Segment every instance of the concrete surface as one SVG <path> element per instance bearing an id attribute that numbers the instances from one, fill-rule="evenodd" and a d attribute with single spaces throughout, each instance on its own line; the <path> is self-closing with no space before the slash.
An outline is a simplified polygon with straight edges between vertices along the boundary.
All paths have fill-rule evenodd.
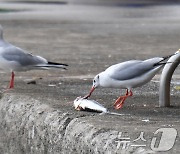
<path id="1" fill-rule="evenodd" d="M 121 116 L 101 115 L 97 113 L 83 112 L 75 111 L 72 105 L 72 101 L 78 96 L 82 96 L 88 93 L 92 83 L 92 79 L 98 72 L 102 71 L 109 66 L 116 63 L 132 59 L 144 59 L 155 56 L 164 56 L 173 53 L 179 49 L 180 25 L 180 12 L 179 5 L 154 5 L 134 7 L 120 6 L 102 6 L 74 4 L 69 1 L 65 4 L 17 3 L 4 1 L 0 3 L 0 8 L 21 10 L 17 12 L 0 13 L 0 23 L 4 28 L 4 35 L 5 39 L 18 46 L 34 54 L 40 55 L 52 61 L 68 63 L 70 65 L 67 71 L 56 70 L 44 71 L 35 71 L 16 73 L 15 82 L 15 89 L 3 95 L 0 101 L 0 116 L 1 129 L 0 134 L 1 138 L 0 143 L 1 153 L 113 153 L 180 153 L 180 138 L 177 134 L 174 145 L 169 151 L 157 152 L 156 150 L 160 144 L 162 133 L 154 134 L 161 128 L 172 128 L 180 133 L 180 112 L 179 97 L 180 91 L 174 88 L 179 85 L 180 73 L 179 67 L 174 74 L 171 90 L 171 95 L 172 108 L 158 108 L 158 93 L 160 73 L 149 83 L 139 88 L 133 90 L 134 96 L 126 100 L 124 108 L 116 112 L 125 114 Z M 112 111 L 114 111 L 112 105 L 116 98 L 126 91 L 111 88 L 107 89 L 99 88 L 93 94 L 91 98 L 98 101 Z M 2 89 L 7 87 L 9 81 L 10 73 L 1 72 L 0 75 Z M 152 145 L 152 141 L 156 136 L 157 142 L 154 149 Z M 27 80 L 32 80 L 36 80 L 36 84 L 27 84 Z M 144 140 L 139 140 L 135 142 L 140 134 L 143 134 Z M 167 135 L 165 138 L 167 143 L 172 140 Z M 130 146 L 135 143 L 143 146 Z"/>

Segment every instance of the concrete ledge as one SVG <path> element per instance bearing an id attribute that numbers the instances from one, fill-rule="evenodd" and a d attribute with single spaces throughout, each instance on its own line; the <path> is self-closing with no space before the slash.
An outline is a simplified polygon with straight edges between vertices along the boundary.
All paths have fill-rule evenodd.
<path id="1" fill-rule="evenodd" d="M 68 115 L 67 113 L 64 113 L 58 110 L 54 110 L 47 105 L 45 105 L 40 102 L 29 97 L 25 97 L 14 95 L 9 95 L 4 96 L 0 101 L 0 123 L 1 129 L 0 133 L 1 137 L 1 149 L 3 149 L 3 153 L 52 153 L 59 153 L 62 149 L 62 143 L 64 134 L 67 126 L 72 119 Z"/>
<path id="2" fill-rule="evenodd" d="M 106 153 L 121 153 L 119 152 L 127 153 L 138 152 L 139 150 L 144 152 L 147 150 L 140 148 L 135 150 L 131 149 L 127 149 L 123 151 L 121 149 L 117 149 L 117 143 L 114 142 L 117 137 L 119 132 L 115 130 L 101 126 L 97 126 L 91 123 L 92 118 L 96 118 L 100 115 L 81 116 L 77 115 L 75 116 L 69 113 L 62 112 L 62 111 L 53 109 L 39 101 L 27 96 L 18 95 L 12 94 L 5 94 L 0 101 L 0 139 L 0 149 L 2 153 L 17 154 L 31 153 L 35 154 L 48 153 Z"/>
<path id="3" fill-rule="evenodd" d="M 63 145 L 64 149 L 64 153 L 68 152 L 67 151 L 71 153 L 93 153 L 91 154 L 98 153 L 116 153 L 119 151 L 116 151 L 116 143 L 113 143 L 113 140 L 117 138 L 118 132 L 118 131 L 113 130 L 105 128 L 95 127 L 92 125 L 87 123 L 82 119 L 75 119 L 71 121 L 71 122 L 68 126 L 65 133 Z"/>

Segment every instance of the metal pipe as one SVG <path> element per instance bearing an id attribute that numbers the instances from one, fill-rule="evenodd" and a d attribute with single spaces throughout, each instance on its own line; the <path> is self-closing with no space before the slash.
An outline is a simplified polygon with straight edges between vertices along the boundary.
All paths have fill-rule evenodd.
<path id="1" fill-rule="evenodd" d="M 180 61 L 180 48 L 174 55 L 169 58 L 168 62 L 165 66 L 162 72 L 160 81 L 159 94 L 159 106 L 162 107 L 169 107 L 170 105 L 170 84 L 172 77 L 173 74 L 177 66 L 179 65 Z"/>

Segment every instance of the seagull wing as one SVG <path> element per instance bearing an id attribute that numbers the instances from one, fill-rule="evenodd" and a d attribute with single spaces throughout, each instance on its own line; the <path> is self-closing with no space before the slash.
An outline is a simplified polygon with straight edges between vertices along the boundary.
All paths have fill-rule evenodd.
<path id="1" fill-rule="evenodd" d="M 47 60 L 39 56 L 35 56 L 29 53 L 24 52 L 23 50 L 17 47 L 13 46 L 8 46 L 8 48 L 7 46 L 2 54 L 2 57 L 7 60 L 10 61 L 11 61 L 15 62 L 24 67 L 29 66 L 35 66 L 39 64 L 43 64 L 47 63 Z"/>
<path id="2" fill-rule="evenodd" d="M 110 67 L 107 70 L 110 77 L 116 80 L 129 80 L 138 77 L 147 73 L 152 70 L 158 68 L 156 67 L 161 67 L 161 65 L 155 65 L 157 64 L 164 59 L 162 58 L 156 57 L 158 58 L 154 58 L 143 61 L 133 60 L 117 64 Z"/>

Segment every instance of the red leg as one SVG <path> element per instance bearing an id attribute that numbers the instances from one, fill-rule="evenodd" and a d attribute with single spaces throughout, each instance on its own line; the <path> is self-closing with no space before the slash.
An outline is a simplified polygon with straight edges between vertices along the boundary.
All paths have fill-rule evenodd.
<path id="1" fill-rule="evenodd" d="M 126 96 L 121 96 L 115 101 L 114 106 L 115 109 L 119 109 L 122 108 L 123 105 L 126 98 Z"/>
<path id="2" fill-rule="evenodd" d="M 126 95 L 125 93 L 126 97 L 129 93 L 127 88 L 126 90 Z"/>
<path id="3" fill-rule="evenodd" d="M 11 74 L 11 80 L 10 80 L 8 88 L 3 91 L 3 93 L 10 91 L 9 90 L 14 88 L 14 79 L 15 75 L 13 71 Z"/>
<path id="4" fill-rule="evenodd" d="M 131 90 L 130 90 L 128 94 L 128 96 L 133 96 L 133 94 Z M 128 90 L 127 89 L 127 91 L 128 91 Z"/>
<path id="5" fill-rule="evenodd" d="M 127 97 L 128 98 L 130 96 L 134 95 L 133 94 L 131 90 L 129 92 L 127 88 L 126 93 L 124 96 L 120 96 L 115 102 L 114 105 L 115 109 L 119 109 L 122 108 L 123 105 Z"/>
<path id="6" fill-rule="evenodd" d="M 10 89 L 14 88 L 14 76 L 15 76 L 14 72 L 12 72 L 11 77 L 11 78 L 8 89 Z"/>

